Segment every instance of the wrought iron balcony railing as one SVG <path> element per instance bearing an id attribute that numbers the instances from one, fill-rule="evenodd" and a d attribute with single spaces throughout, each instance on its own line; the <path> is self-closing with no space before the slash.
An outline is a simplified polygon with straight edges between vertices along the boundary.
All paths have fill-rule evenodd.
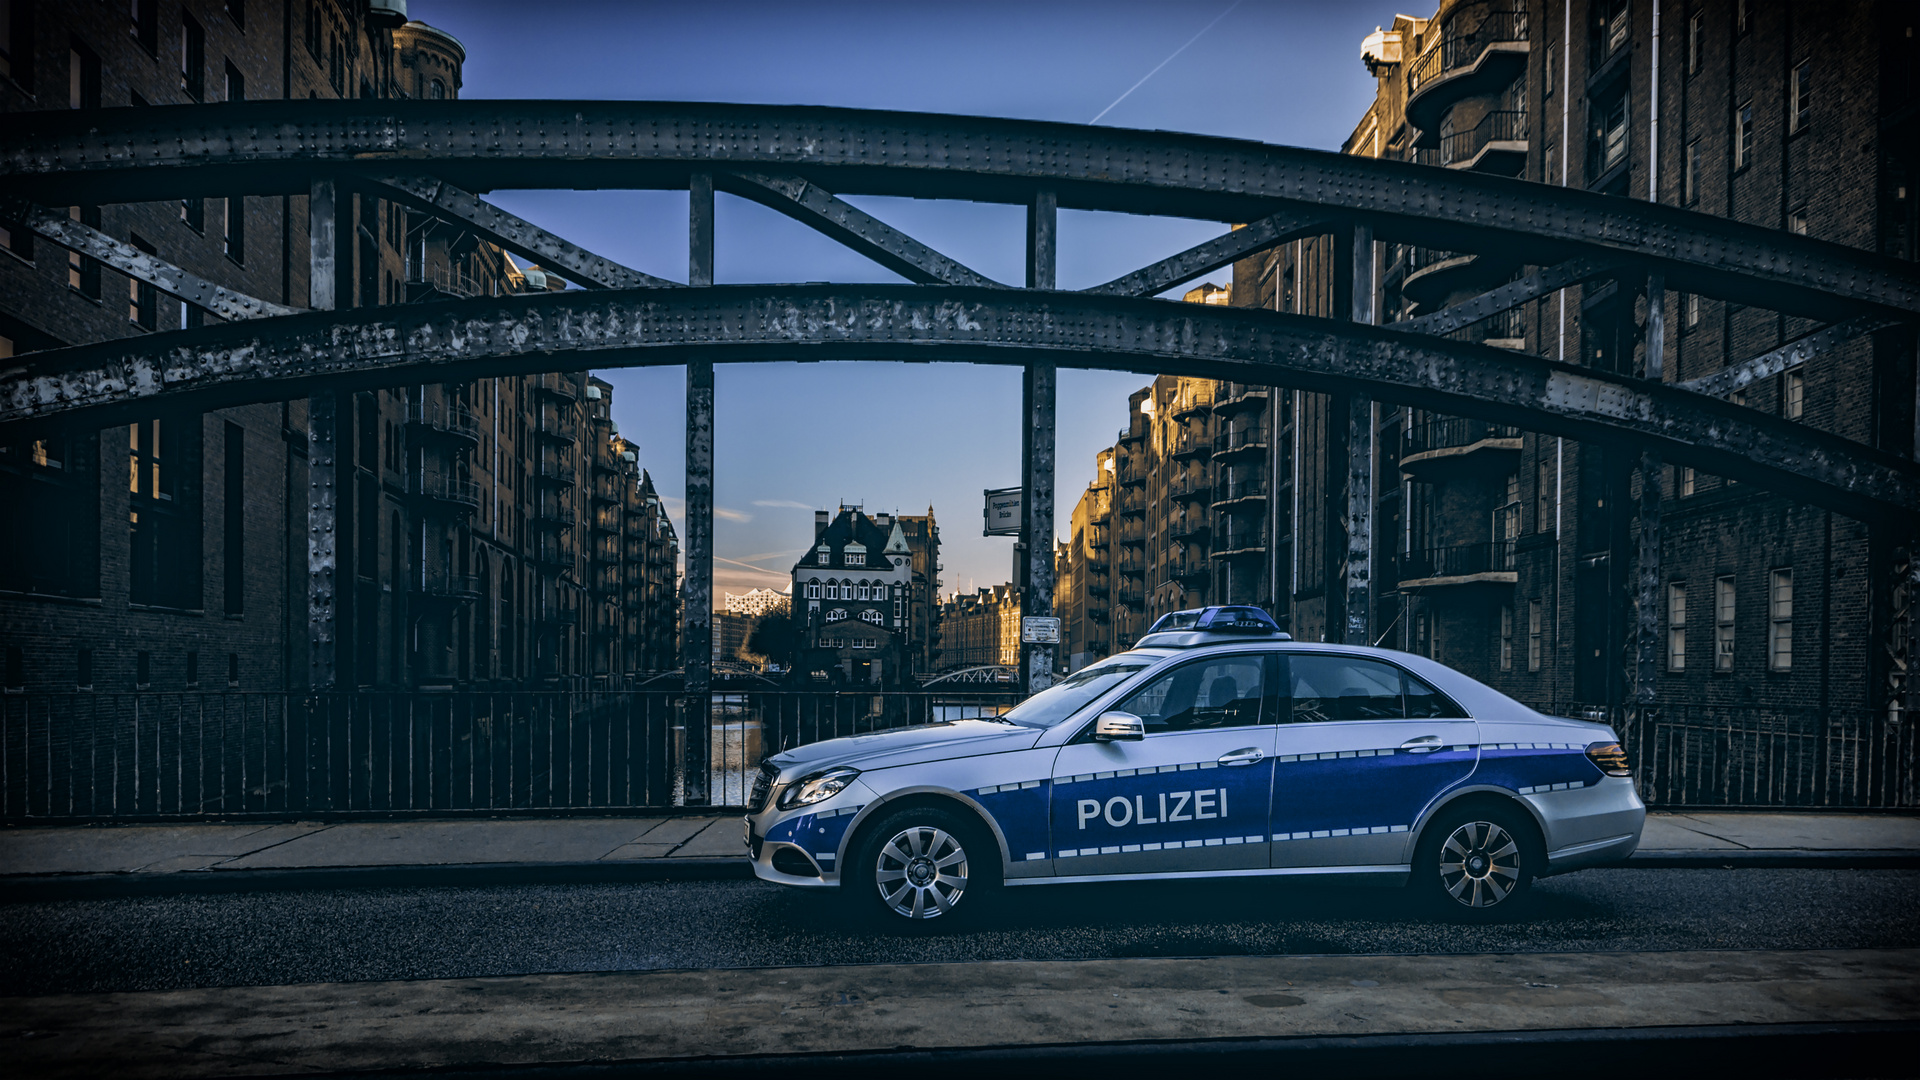
<path id="1" fill-rule="evenodd" d="M 1521 4 L 1468 3 L 1456 6 L 1449 14 L 1438 41 L 1418 58 L 1408 70 L 1408 96 L 1412 97 L 1434 81 L 1456 70 L 1472 66 L 1489 46 L 1499 43 L 1528 41 L 1530 35 L 1528 13 Z"/>
<path id="2" fill-rule="evenodd" d="M 1518 110 L 1498 110 L 1489 112 L 1470 130 L 1443 135 L 1439 149 L 1439 164 L 1450 166 L 1469 162 L 1487 146 L 1495 142 L 1523 142 L 1527 139 L 1528 127 L 1526 112 Z"/>
<path id="3" fill-rule="evenodd" d="M 477 509 L 480 503 L 479 485 L 475 481 L 457 478 L 445 473 L 428 471 L 414 473 L 409 476 L 409 493 L 415 496 L 468 509 Z"/>
<path id="4" fill-rule="evenodd" d="M 478 420 L 474 413 L 464 405 L 446 398 L 423 401 L 409 401 L 406 413 L 407 423 L 421 429 L 475 443 L 479 436 Z"/>
<path id="5" fill-rule="evenodd" d="M 1467 418 L 1448 417 L 1428 420 L 1411 426 L 1405 430 L 1402 445 L 1402 457 L 1436 450 L 1466 447 L 1490 439 L 1518 439 L 1521 434 L 1518 428 Z"/>
<path id="6" fill-rule="evenodd" d="M 1509 572 L 1515 569 L 1514 543 L 1510 541 L 1492 541 L 1476 543 L 1431 547 L 1408 552 L 1400 557 L 1400 581 L 1460 577 L 1491 573 Z"/>

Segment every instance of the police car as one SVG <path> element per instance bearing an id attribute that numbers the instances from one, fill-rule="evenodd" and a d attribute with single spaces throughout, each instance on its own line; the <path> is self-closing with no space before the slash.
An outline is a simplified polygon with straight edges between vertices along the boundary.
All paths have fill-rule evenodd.
<path id="1" fill-rule="evenodd" d="M 1511 912 L 1538 876 L 1620 861 L 1636 850 L 1645 816 L 1616 733 L 1604 725 L 1543 715 L 1433 660 L 1385 649 L 1293 642 L 1257 607 L 1213 607 L 1166 615 L 1132 649 L 1080 670 L 1002 715 L 837 739 L 784 750 L 763 763 L 750 798 L 746 838 L 758 877 L 789 886 L 839 889 L 893 918 L 928 921 L 976 911 L 1001 887 L 1148 879 L 1307 876 L 1413 887 L 1440 910 L 1473 920 Z"/>

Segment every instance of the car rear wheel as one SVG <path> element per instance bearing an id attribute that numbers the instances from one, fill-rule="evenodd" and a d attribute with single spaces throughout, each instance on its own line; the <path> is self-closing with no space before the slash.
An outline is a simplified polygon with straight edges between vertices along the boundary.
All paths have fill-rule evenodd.
<path id="1" fill-rule="evenodd" d="M 875 905 L 891 923 L 922 926 L 938 921 L 948 925 L 977 913 L 1000 884 L 998 847 L 980 826 L 959 814 L 936 807 L 910 808 L 888 815 L 867 832 L 853 867 L 853 879 L 847 883 L 866 904 Z"/>
<path id="2" fill-rule="evenodd" d="M 1424 832 L 1414 865 L 1414 886 L 1432 910 L 1463 921 L 1490 921 L 1511 916 L 1526 906 L 1532 881 L 1543 865 L 1529 824 L 1511 809 L 1482 805 L 1439 815 Z"/>

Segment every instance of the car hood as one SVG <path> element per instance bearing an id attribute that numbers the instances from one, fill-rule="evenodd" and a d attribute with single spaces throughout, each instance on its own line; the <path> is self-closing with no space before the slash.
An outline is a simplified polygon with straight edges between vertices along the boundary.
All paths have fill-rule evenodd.
<path id="1" fill-rule="evenodd" d="M 821 741 L 786 750 L 767 759 L 787 775 L 790 770 L 844 765 L 864 769 L 914 764 L 962 756 L 1026 749 L 1037 743 L 1042 731 L 1009 723 L 980 720 L 959 720 Z"/>

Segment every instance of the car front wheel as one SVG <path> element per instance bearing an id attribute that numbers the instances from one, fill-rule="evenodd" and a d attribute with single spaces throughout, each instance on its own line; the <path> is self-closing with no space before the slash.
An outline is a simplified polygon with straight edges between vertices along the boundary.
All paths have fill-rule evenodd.
<path id="1" fill-rule="evenodd" d="M 917 926 L 940 920 L 951 923 L 982 908 L 999 883 L 999 850 L 982 828 L 953 812 L 934 807 L 910 808 L 888 815 L 868 831 L 854 866 L 854 880 L 847 883 L 889 918 Z"/>

